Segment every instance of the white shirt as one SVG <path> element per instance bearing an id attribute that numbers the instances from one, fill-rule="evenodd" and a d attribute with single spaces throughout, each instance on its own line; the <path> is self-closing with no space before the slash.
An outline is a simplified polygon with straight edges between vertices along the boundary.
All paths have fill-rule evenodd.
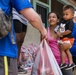
<path id="1" fill-rule="evenodd" d="M 16 19 L 23 23 L 24 25 L 28 25 L 28 20 L 22 15 L 17 12 L 16 9 L 13 8 L 12 11 L 13 19 Z"/>

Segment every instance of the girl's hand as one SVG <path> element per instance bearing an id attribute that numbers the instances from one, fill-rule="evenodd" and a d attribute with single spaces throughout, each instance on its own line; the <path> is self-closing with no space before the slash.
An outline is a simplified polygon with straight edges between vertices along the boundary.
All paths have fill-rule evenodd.
<path id="1" fill-rule="evenodd" d="M 58 37 L 62 37 L 61 36 L 60 32 L 57 32 Z"/>

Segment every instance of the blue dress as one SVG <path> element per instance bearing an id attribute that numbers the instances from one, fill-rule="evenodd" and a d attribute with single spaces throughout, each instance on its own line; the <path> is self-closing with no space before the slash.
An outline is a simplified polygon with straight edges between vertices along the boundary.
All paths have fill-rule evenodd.
<path id="1" fill-rule="evenodd" d="M 74 39 L 74 43 L 71 49 L 70 50 L 72 54 L 72 56 L 76 57 L 76 23 L 74 23 L 74 26 L 72 34 L 75 40 Z"/>

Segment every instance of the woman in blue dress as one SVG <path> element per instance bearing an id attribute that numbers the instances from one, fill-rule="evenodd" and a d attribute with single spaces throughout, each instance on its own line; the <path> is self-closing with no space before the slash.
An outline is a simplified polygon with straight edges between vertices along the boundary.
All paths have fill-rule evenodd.
<path id="1" fill-rule="evenodd" d="M 74 63 L 76 64 L 76 12 L 75 10 L 74 20 L 73 18 L 74 24 L 74 28 L 72 34 L 74 38 L 74 43 L 71 49 L 70 50 L 72 54 Z"/>

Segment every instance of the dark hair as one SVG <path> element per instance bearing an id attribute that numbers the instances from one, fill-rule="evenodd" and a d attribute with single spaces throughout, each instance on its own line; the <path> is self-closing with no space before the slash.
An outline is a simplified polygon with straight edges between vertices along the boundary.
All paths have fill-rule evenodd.
<path id="1" fill-rule="evenodd" d="M 58 13 L 54 11 L 50 12 L 49 12 L 47 17 L 49 18 L 49 15 L 52 13 L 56 14 L 57 17 L 60 21 L 60 17 Z M 57 26 L 59 23 L 58 21 Z"/>
<path id="2" fill-rule="evenodd" d="M 63 7 L 63 11 L 64 11 L 68 9 L 70 9 L 73 13 L 73 15 L 75 10 L 74 7 L 71 5 L 66 5 Z"/>
<path id="3" fill-rule="evenodd" d="M 53 12 L 49 12 L 47 17 L 49 18 L 49 16 L 51 13 L 55 13 L 58 19 L 60 19 L 60 17 L 58 13 L 54 11 Z"/>

